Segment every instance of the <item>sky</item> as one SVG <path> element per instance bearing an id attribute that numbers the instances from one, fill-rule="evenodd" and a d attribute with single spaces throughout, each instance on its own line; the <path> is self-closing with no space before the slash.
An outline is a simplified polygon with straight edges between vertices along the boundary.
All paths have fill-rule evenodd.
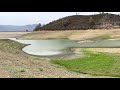
<path id="1" fill-rule="evenodd" d="M 17 26 L 32 24 L 36 24 L 40 23 L 42 24 L 46 24 L 54 20 L 56 20 L 60 18 L 72 15 L 76 15 L 76 13 L 78 13 L 80 15 L 85 15 L 98 14 L 99 12 L 0 12 L 0 25 L 19 25 Z M 105 12 L 107 13 L 120 14 L 120 12 Z"/>

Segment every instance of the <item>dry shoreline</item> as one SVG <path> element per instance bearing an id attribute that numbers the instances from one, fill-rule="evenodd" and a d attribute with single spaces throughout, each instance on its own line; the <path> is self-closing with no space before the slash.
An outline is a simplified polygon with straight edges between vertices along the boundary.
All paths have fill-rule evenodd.
<path id="1" fill-rule="evenodd" d="M 25 34 L 32 33 L 30 32 L 0 32 L 0 39 L 15 38 L 16 38 Z"/>
<path id="2" fill-rule="evenodd" d="M 120 48 L 90 48 L 87 50 L 97 52 L 104 52 L 109 53 L 120 54 Z"/>
<path id="3" fill-rule="evenodd" d="M 42 39 L 54 39 L 58 38 L 58 39 L 62 38 L 66 38 L 72 40 L 77 40 L 78 42 L 82 40 L 84 41 L 85 40 L 90 40 L 90 39 L 102 36 L 109 36 L 108 38 L 112 39 L 110 40 L 116 40 L 114 39 L 118 40 L 116 39 L 120 40 L 120 29 L 109 29 L 111 30 L 105 29 L 97 29 L 95 30 L 71 30 L 67 31 L 69 30 L 64 31 L 58 30 L 60 31 L 39 31 L 26 34 L 18 38 L 19 39 L 34 39 L 32 40 L 37 39 L 37 40 Z M 101 52 L 117 53 L 120 53 L 120 48 L 94 48 L 94 50 L 92 49 L 90 50 Z"/>
<path id="4" fill-rule="evenodd" d="M 62 67 L 51 63 L 45 58 L 41 58 L 37 56 L 32 56 L 25 53 L 21 50 L 21 46 L 22 48 L 24 45 L 17 42 L 15 42 L 10 40 L 4 39 L 6 40 L 0 40 L 0 47 L 1 45 L 0 52 L 0 69 L 1 73 L 0 74 L 0 78 L 32 78 L 30 77 L 37 78 L 100 78 L 109 77 L 107 76 L 94 76 L 86 74 L 78 73 L 66 70 L 66 69 Z"/>
<path id="5" fill-rule="evenodd" d="M 9 52 L 8 51 L 6 46 L 2 47 L 3 48 L 5 49 L 3 50 L 0 49 L 0 63 L 1 61 L 0 68 L 0 77 L 10 78 L 17 77 L 24 77 L 47 78 L 105 78 L 106 77 L 111 78 L 107 76 L 94 76 L 86 74 L 78 73 L 69 71 L 64 68 L 57 65 L 51 64 L 49 61 L 49 60 L 35 56 L 28 55 L 24 53 L 24 55 L 22 51 L 23 50 L 21 50 L 15 54 L 16 53 L 12 53 L 14 49 Z M 0 38 L 7 38 L 16 37 L 20 39 L 41 39 L 58 38 L 68 38 L 72 40 L 83 40 L 92 38 L 107 34 L 112 35 L 112 37 L 119 38 L 120 34 L 120 29 L 116 29 L 118 30 L 110 30 L 112 31 L 106 30 L 102 30 L 104 31 L 98 30 L 85 30 L 77 31 L 79 30 L 73 31 L 75 30 L 67 31 L 48 31 L 32 32 L 0 32 Z M 80 52 L 80 48 L 72 48 L 72 51 L 73 49 L 75 53 L 79 53 Z M 3 42 L 8 46 L 12 42 L 8 40 L 7 42 Z M 14 43 L 12 48 L 13 48 L 16 46 Z M 120 48 L 117 48 L 113 50 L 115 51 Z M 4 44 L 0 44 L 0 46 L 2 45 Z M 0 42 L 2 42 L 1 39 Z M 7 50 L 7 51 L 3 51 L 6 50 Z M 119 50 L 118 52 L 120 52 Z"/>
<path id="6" fill-rule="evenodd" d="M 3 38 L 16 37 L 19 39 L 34 39 L 32 40 L 37 39 L 37 40 L 42 39 L 54 39 L 59 38 L 57 39 L 63 38 L 63 39 L 67 38 L 73 40 L 84 40 L 93 38 L 98 37 L 104 35 L 108 35 L 112 38 L 116 39 L 120 39 L 120 29 L 112 29 L 108 30 L 104 29 L 98 29 L 94 30 L 73 30 L 57 31 L 44 31 L 28 32 L 0 32 L 0 38 Z"/>
<path id="7" fill-rule="evenodd" d="M 38 31 L 26 34 L 18 38 L 19 39 L 34 39 L 32 40 L 37 39 L 37 40 L 42 39 L 54 39 L 59 38 L 57 39 L 64 38 L 62 39 L 67 38 L 71 40 L 85 40 L 97 37 L 104 35 L 108 35 L 113 38 L 117 38 L 120 39 L 120 29 L 114 29 L 108 30 L 104 29 L 100 30 L 102 29 L 98 29 L 96 30 L 71 30 L 67 31 L 69 30 L 63 31 Z"/>

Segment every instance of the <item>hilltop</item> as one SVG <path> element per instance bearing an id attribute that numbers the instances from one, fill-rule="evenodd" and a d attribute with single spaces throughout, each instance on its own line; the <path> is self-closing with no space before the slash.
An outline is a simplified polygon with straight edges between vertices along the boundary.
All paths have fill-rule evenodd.
<path id="1" fill-rule="evenodd" d="M 43 26 L 41 26 L 43 27 L 35 31 L 44 30 L 80 30 L 95 29 L 107 29 L 120 28 L 120 15 L 105 13 L 101 13 L 103 14 L 89 15 L 76 15 L 64 17 L 57 20 L 51 22 Z"/>

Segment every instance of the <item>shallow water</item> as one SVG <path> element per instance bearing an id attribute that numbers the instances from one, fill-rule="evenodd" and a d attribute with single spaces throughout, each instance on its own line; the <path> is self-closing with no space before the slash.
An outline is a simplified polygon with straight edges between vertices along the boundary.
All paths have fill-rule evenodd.
<path id="1" fill-rule="evenodd" d="M 12 40 L 17 41 L 24 44 L 31 44 L 27 46 L 22 49 L 23 51 L 29 54 L 36 55 L 46 56 L 55 55 L 62 54 L 66 54 L 71 52 L 69 48 L 70 47 L 76 46 L 78 44 L 74 41 L 73 41 L 65 39 L 60 39 L 46 40 L 17 40 L 13 38 L 9 38 Z"/>
<path id="2" fill-rule="evenodd" d="M 92 47 L 95 48 L 93 47 L 103 48 L 107 48 L 120 47 L 120 40 L 109 40 L 93 41 L 79 41 L 79 42 L 71 40 L 65 39 L 59 39 L 43 40 L 17 40 L 14 38 L 9 38 L 9 39 L 20 42 L 20 43 L 27 44 L 31 44 L 27 46 L 22 49 L 25 52 L 29 54 L 35 55 L 46 56 L 56 55 L 63 54 L 67 54 L 71 52 L 69 48 L 72 47 L 88 48 Z"/>

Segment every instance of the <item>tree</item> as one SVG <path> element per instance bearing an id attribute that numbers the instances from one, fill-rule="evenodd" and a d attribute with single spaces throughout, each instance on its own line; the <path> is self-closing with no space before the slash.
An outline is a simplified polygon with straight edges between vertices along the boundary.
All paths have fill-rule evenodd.
<path id="1" fill-rule="evenodd" d="M 26 31 L 27 32 L 28 32 L 27 28 Z"/>
<path id="2" fill-rule="evenodd" d="M 35 28 L 34 31 L 37 31 L 42 28 L 42 26 L 40 22 Z"/>

